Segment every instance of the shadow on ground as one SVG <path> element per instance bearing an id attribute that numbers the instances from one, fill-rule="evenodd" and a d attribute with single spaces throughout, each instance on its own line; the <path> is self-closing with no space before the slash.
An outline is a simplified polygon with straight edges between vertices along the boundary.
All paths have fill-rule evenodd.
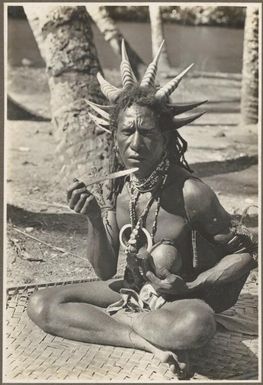
<path id="1" fill-rule="evenodd" d="M 257 379 L 258 375 L 258 363 L 257 350 L 254 345 L 258 337 L 234 332 L 229 332 L 218 324 L 217 332 L 213 340 L 205 347 L 192 352 L 191 355 L 191 360 L 194 367 L 195 373 L 212 379 L 236 378 L 240 377 L 248 379 Z M 243 317 L 244 321 L 248 317 L 257 317 L 258 296 L 246 291 L 240 294 L 237 304 L 227 312 L 238 314 Z M 210 360 L 212 356 L 214 360 L 213 366 L 209 365 Z M 233 378 L 229 373 L 233 372 Z M 246 372 L 244 374 L 244 368 L 246 368 Z"/>
<path id="2" fill-rule="evenodd" d="M 55 230 L 62 232 L 71 231 L 75 231 L 81 234 L 87 234 L 88 226 L 88 222 L 86 217 L 82 215 L 72 213 L 50 213 L 32 212 L 16 206 L 8 204 L 7 207 L 7 220 L 14 225 L 22 227 L 33 227 L 36 229 L 42 229 L 46 231 L 51 232 Z"/>
<path id="3" fill-rule="evenodd" d="M 228 159 L 224 161 L 214 161 L 195 163 L 194 168 L 195 173 L 200 177 L 205 177 L 212 176 L 216 174 L 223 174 L 237 171 L 241 171 L 246 169 L 252 165 L 256 165 L 258 162 L 258 155 L 252 156 L 242 156 L 238 158 L 234 159 Z"/>

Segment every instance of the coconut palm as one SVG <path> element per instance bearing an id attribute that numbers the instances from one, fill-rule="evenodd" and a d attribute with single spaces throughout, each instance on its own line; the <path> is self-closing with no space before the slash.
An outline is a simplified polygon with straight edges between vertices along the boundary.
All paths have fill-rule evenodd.
<path id="1" fill-rule="evenodd" d="M 101 5 L 91 4 L 85 6 L 91 17 L 103 35 L 105 40 L 110 44 L 114 52 L 119 56 L 121 56 L 121 44 L 123 39 L 124 39 L 129 58 L 135 74 L 140 77 L 144 71 L 146 67 L 143 61 L 130 45 L 117 27 L 115 22 L 111 17 L 106 7 Z"/>
<path id="2" fill-rule="evenodd" d="M 257 123 L 258 119 L 258 47 L 259 43 L 258 42 L 258 6 L 247 5 L 244 36 L 243 61 L 242 78 L 241 107 L 242 122 L 250 124 Z"/>
<path id="3" fill-rule="evenodd" d="M 161 44 L 164 39 L 164 35 L 163 24 L 162 20 L 161 7 L 160 6 L 153 3 L 153 4 L 149 5 L 149 11 L 151 28 L 152 46 L 152 53 L 154 58 L 156 55 Z M 159 59 L 159 66 L 160 70 L 170 70 L 171 67 L 169 61 L 166 46 L 164 43 L 163 47 L 162 52 Z"/>
<path id="4" fill-rule="evenodd" d="M 73 172 L 77 176 L 89 169 L 95 161 L 98 168 L 102 168 L 102 159 L 107 159 L 108 143 L 108 136 L 99 134 L 88 114 L 90 109 L 84 99 L 92 100 L 101 103 L 103 99 L 96 77 L 97 72 L 101 70 L 93 40 L 93 36 L 90 24 L 90 19 L 84 7 L 73 7 L 39 3 L 35 4 L 31 3 L 23 6 L 42 56 L 45 60 L 51 96 L 51 107 L 52 119 L 58 144 L 57 151 L 63 165 L 63 174 L 67 176 Z"/>

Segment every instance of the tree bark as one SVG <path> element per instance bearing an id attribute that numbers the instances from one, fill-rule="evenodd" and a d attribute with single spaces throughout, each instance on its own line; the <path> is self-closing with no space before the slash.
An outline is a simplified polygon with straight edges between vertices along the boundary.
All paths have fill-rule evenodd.
<path id="1" fill-rule="evenodd" d="M 89 109 L 84 98 L 102 103 L 104 99 L 101 93 L 96 77 L 97 72 L 101 71 L 90 25 L 90 19 L 84 7 L 74 7 L 45 4 L 30 5 L 23 5 L 30 25 L 39 47 L 41 54 L 45 61 L 51 96 L 51 110 L 55 131 L 55 137 L 58 142 L 57 151 L 63 166 L 62 173 L 67 179 L 69 175 L 78 177 L 82 173 L 90 171 L 95 163 L 98 172 L 104 165 L 104 160 L 108 159 L 109 143 L 108 134 L 99 135 L 93 123 L 88 116 Z"/>
<path id="2" fill-rule="evenodd" d="M 98 28 L 103 35 L 106 42 L 110 44 L 114 52 L 119 56 L 121 56 L 121 43 L 123 38 L 126 44 L 126 48 L 130 61 L 132 67 L 135 74 L 138 78 L 141 78 L 144 72 L 146 67 L 143 61 L 123 36 L 117 27 L 114 21 L 110 16 L 105 6 L 100 5 L 98 6 L 93 4 L 91 5 L 86 5 L 86 8 L 91 17 L 96 24 Z"/>
<path id="3" fill-rule="evenodd" d="M 164 35 L 163 25 L 161 12 L 161 8 L 159 5 L 153 4 L 149 6 L 149 11 L 151 28 L 152 44 L 152 51 L 153 57 L 155 56 L 163 40 L 165 40 Z M 159 66 L 160 70 L 168 70 L 171 68 L 168 57 L 166 44 L 164 44 L 162 50 L 159 60 Z"/>
<path id="4" fill-rule="evenodd" d="M 244 35 L 243 58 L 242 80 L 241 103 L 241 117 L 243 123 L 254 124 L 258 122 L 258 63 L 258 21 L 258 6 L 247 5 Z"/>

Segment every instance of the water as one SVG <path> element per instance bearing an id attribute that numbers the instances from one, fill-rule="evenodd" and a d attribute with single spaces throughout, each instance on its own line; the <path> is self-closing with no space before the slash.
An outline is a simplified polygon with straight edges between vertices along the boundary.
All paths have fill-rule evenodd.
<path id="1" fill-rule="evenodd" d="M 242 66 L 243 36 L 243 30 L 217 27 L 195 26 L 188 26 L 172 24 L 165 24 L 165 37 L 167 44 L 169 59 L 172 65 L 183 67 L 188 65 L 194 61 L 195 67 L 198 71 L 202 71 L 240 73 Z M 23 58 L 27 58 L 37 67 L 44 66 L 44 63 L 40 55 L 32 34 L 31 30 L 26 20 L 10 19 L 8 27 L 8 58 L 11 65 L 20 66 Z M 147 64 L 151 59 L 151 40 L 150 27 L 149 23 L 123 22 L 118 22 L 117 25 L 132 46 Z M 113 52 L 109 45 L 104 41 L 103 37 L 94 25 L 93 27 L 95 43 L 97 47 L 99 57 L 102 67 L 111 69 L 115 68 L 119 68 L 119 59 Z"/>

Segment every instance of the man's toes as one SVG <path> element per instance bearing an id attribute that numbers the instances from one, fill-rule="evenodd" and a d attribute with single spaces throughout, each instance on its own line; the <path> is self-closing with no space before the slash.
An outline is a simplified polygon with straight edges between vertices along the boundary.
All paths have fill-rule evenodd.
<path id="1" fill-rule="evenodd" d="M 192 372 L 190 366 L 189 356 L 188 356 L 187 352 L 182 353 L 178 355 L 177 356 L 177 360 L 179 369 L 177 373 L 178 379 L 187 379 L 191 378 L 193 373 Z"/>

